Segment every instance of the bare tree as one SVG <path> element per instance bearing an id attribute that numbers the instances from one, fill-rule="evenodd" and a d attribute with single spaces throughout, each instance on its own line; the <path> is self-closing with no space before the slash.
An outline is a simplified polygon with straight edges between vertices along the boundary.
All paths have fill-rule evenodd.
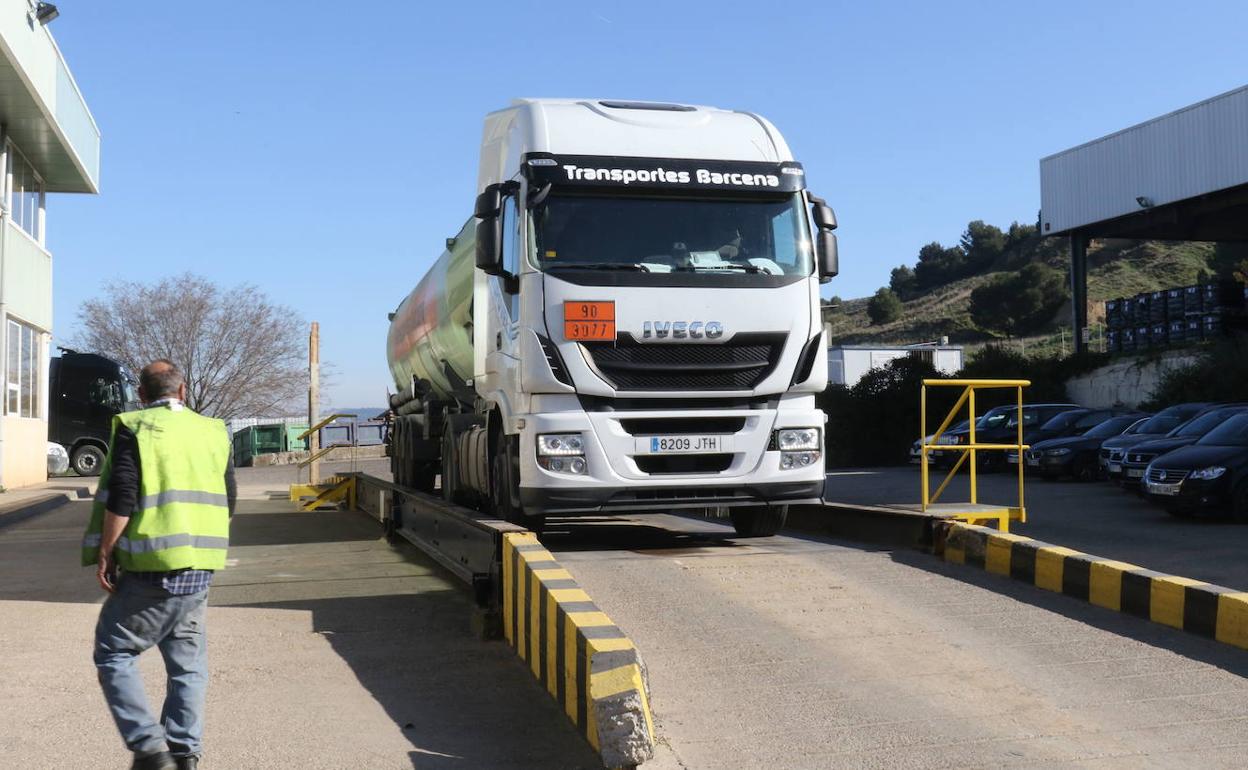
<path id="1" fill-rule="evenodd" d="M 156 358 L 169 358 L 184 371 L 188 387 L 188 406 L 201 413 L 224 419 L 265 415 L 297 410 L 300 398 L 306 397 L 306 342 L 303 323 L 291 309 L 274 303 L 252 284 L 225 289 L 200 276 L 188 273 L 149 284 L 118 282 L 107 284 L 102 297 L 85 301 L 78 312 L 80 328 L 75 345 L 117 359 L 134 371 Z"/>

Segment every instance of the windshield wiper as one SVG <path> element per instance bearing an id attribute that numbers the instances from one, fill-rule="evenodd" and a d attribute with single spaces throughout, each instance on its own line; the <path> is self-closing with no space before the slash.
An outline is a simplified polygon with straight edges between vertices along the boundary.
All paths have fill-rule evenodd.
<path id="1" fill-rule="evenodd" d="M 724 271 L 739 270 L 748 273 L 755 274 L 765 272 L 762 268 L 752 264 L 742 264 L 733 263 L 729 264 L 698 266 L 694 265 L 686 266 L 679 266 L 672 269 L 675 271 L 687 271 L 691 272 L 702 271 Z"/>
<path id="2" fill-rule="evenodd" d="M 563 263 L 552 265 L 547 265 L 544 270 L 549 271 L 562 269 L 595 270 L 610 270 L 631 271 L 650 272 L 650 270 L 646 265 L 639 263 L 574 263 Z"/>

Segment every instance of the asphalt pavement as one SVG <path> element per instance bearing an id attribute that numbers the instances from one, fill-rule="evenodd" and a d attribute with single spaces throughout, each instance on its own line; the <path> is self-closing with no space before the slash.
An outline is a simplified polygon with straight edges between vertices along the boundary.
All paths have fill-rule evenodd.
<path id="1" fill-rule="evenodd" d="M 1108 482 L 1045 481 L 1030 475 L 1024 484 L 1028 522 L 1011 524 L 1011 532 L 1092 554 L 1124 561 L 1145 568 L 1205 581 L 1248 591 L 1248 526 L 1217 518 L 1179 519 L 1150 504 L 1134 492 L 1123 490 Z M 848 469 L 829 472 L 824 495 L 829 502 L 875 505 L 916 505 L 921 499 L 920 473 L 917 466 L 870 469 Z M 1017 498 L 1017 478 L 1014 472 L 979 475 L 979 501 L 1013 505 Z M 960 474 L 941 498 L 942 503 L 969 500 L 968 474 Z M 943 477 L 933 474 L 933 490 Z"/>
<path id="2" fill-rule="evenodd" d="M 607 614 L 635 641 L 647 665 L 661 748 L 653 768 L 903 768 L 998 767 L 1193 768 L 1242 767 L 1248 712 L 1248 660 L 1240 650 L 936 559 L 911 549 L 873 550 L 848 542 L 799 535 L 743 540 L 719 522 L 663 515 L 554 521 L 542 540 Z"/>

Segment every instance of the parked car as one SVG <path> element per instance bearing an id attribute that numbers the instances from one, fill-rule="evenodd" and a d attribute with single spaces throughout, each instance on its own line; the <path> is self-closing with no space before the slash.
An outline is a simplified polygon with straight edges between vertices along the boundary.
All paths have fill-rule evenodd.
<path id="1" fill-rule="evenodd" d="M 1183 517 L 1206 512 L 1231 513 L 1237 521 L 1248 521 L 1248 412 L 1231 417 L 1189 446 L 1180 448 L 1155 459 L 1146 470 L 1144 488 L 1149 499 L 1159 504 L 1172 515 Z"/>
<path id="2" fill-rule="evenodd" d="M 1052 439 L 1080 436 L 1109 419 L 1124 414 L 1140 414 L 1131 410 L 1120 408 L 1088 409 L 1082 408 L 1060 413 L 1039 427 L 1029 430 L 1024 428 L 1023 443 L 1033 445 Z M 1017 451 L 1007 450 L 1005 456 L 1008 464 L 1017 464 L 1020 458 Z"/>
<path id="3" fill-rule="evenodd" d="M 921 445 L 926 444 L 930 444 L 934 437 L 934 433 L 914 442 L 909 453 L 909 463 L 918 465 L 921 461 Z M 950 428 L 942 436 L 942 443 L 954 443 L 948 439 L 952 432 L 965 429 L 969 424 L 969 420 L 963 420 Z"/>
<path id="4" fill-rule="evenodd" d="M 1157 458 L 1169 452 L 1196 443 L 1199 439 L 1224 422 L 1237 414 L 1248 412 L 1248 404 L 1234 404 L 1210 408 L 1191 420 L 1175 429 L 1162 438 L 1145 441 L 1131 448 L 1127 451 L 1122 464 L 1123 469 L 1121 482 L 1124 487 L 1135 488 L 1141 484 L 1148 465 Z"/>
<path id="5" fill-rule="evenodd" d="M 1135 433 L 1122 435 L 1105 441 L 1101 450 L 1101 457 L 1107 477 L 1117 482 L 1122 476 L 1122 464 L 1127 450 L 1145 441 L 1162 437 L 1208 408 L 1212 404 L 1192 402 L 1170 406 L 1160 411 L 1142 425 Z"/>
<path id="6" fill-rule="evenodd" d="M 1026 454 L 1028 468 L 1037 472 L 1048 481 L 1066 475 L 1070 475 L 1081 481 L 1091 481 L 1096 479 L 1099 473 L 1098 456 L 1102 445 L 1107 439 L 1121 435 L 1130 428 L 1144 422 L 1148 416 L 1142 413 L 1129 413 L 1110 417 L 1080 435 L 1049 439 L 1033 444 Z"/>
<path id="7" fill-rule="evenodd" d="M 992 408 L 976 421 L 976 443 L 1016 443 L 1018 438 L 1018 405 L 1010 405 Z M 1022 408 L 1024 443 L 1029 432 L 1045 424 L 1054 417 L 1064 412 L 1081 408 L 1075 404 L 1025 404 Z M 984 470 L 993 471 L 1005 464 L 1005 452 L 1000 450 L 984 450 L 977 453 L 979 465 Z M 947 468 L 957 461 L 960 451 L 932 452 L 933 459 L 939 466 Z M 948 433 L 950 444 L 969 444 L 969 428 Z"/>

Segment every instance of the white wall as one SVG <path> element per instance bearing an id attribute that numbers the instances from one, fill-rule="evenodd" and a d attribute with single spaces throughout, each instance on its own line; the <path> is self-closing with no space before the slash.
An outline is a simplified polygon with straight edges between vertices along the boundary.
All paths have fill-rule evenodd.
<path id="1" fill-rule="evenodd" d="M 1165 372 L 1195 363 L 1196 359 L 1191 353 L 1176 351 L 1158 358 L 1141 359 L 1135 358 L 1117 360 L 1088 374 L 1070 380 L 1067 384 L 1067 391 L 1071 400 L 1083 406 L 1094 408 L 1118 406 L 1136 407 L 1151 394 Z"/>

